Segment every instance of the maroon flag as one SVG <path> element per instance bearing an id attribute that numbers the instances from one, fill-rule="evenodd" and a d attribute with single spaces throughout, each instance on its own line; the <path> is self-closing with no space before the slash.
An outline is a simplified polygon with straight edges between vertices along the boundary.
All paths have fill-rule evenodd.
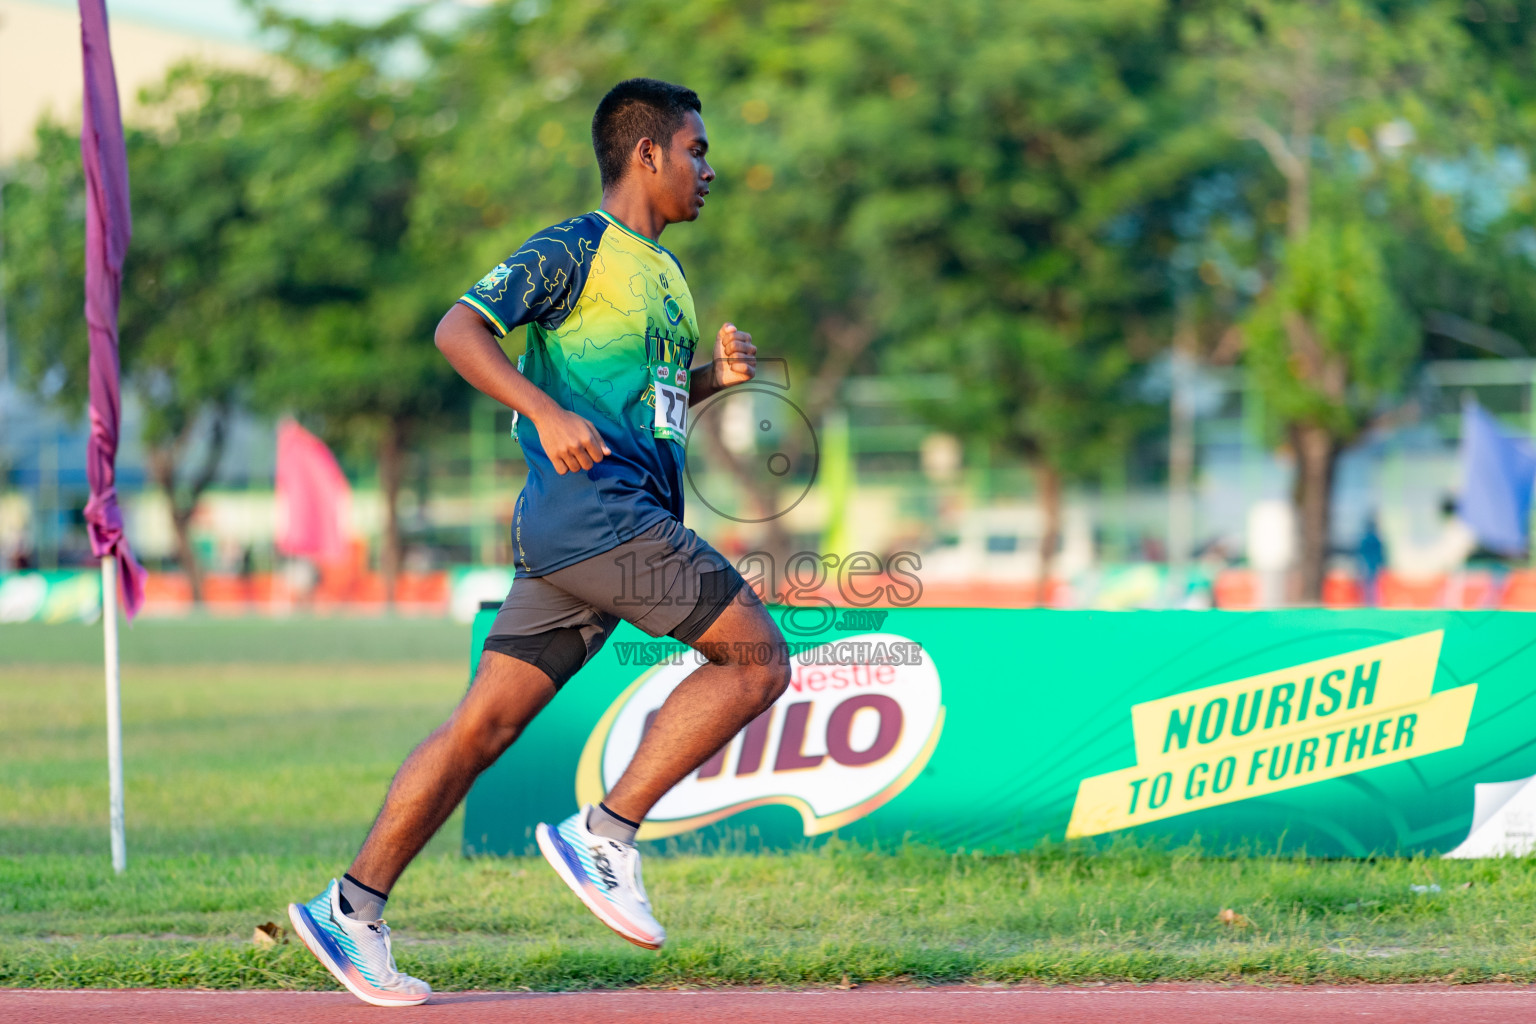
<path id="1" fill-rule="evenodd" d="M 80 0 L 84 73 L 84 102 L 81 147 L 86 182 L 85 311 L 89 334 L 90 437 L 86 462 L 91 495 L 83 512 L 95 556 L 116 558 L 126 614 L 131 618 L 141 606 L 144 590 L 144 571 L 129 550 L 115 488 L 115 458 L 119 442 L 120 404 L 118 344 L 118 316 L 122 268 L 132 232 L 126 154 L 104 0 Z"/>

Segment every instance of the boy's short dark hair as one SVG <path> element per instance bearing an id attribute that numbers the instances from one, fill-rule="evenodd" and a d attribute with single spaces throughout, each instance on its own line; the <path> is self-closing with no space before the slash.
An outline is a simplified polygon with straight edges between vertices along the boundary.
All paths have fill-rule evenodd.
<path id="1" fill-rule="evenodd" d="M 692 89 L 650 78 L 633 78 L 616 84 L 599 103 L 592 121 L 592 140 L 599 166 L 602 186 L 608 188 L 623 178 L 629 155 L 642 138 L 650 138 L 664 149 L 685 122 L 688 111 L 701 112 L 701 101 Z"/>

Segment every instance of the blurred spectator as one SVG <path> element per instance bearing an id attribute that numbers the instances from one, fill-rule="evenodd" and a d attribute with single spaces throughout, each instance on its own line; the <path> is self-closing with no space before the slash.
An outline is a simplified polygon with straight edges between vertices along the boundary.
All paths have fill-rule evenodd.
<path id="1" fill-rule="evenodd" d="M 1478 541 L 1472 530 L 1457 514 L 1457 504 L 1454 498 L 1448 495 L 1442 499 L 1433 539 L 1426 543 L 1415 537 L 1405 510 L 1388 511 L 1381 516 L 1381 529 L 1384 536 L 1389 569 L 1403 578 L 1420 580 L 1449 575 L 1462 570 L 1467 560 L 1478 547 Z"/>
<path id="2" fill-rule="evenodd" d="M 1379 573 L 1386 563 L 1386 553 L 1385 546 L 1378 532 L 1375 513 L 1371 513 L 1367 518 L 1358 546 L 1357 552 L 1361 567 L 1361 580 L 1366 606 L 1375 607 L 1379 604 Z"/>

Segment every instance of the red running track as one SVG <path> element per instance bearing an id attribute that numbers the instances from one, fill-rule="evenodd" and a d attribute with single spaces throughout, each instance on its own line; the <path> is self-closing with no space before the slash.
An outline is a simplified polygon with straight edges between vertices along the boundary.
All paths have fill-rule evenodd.
<path id="1" fill-rule="evenodd" d="M 1199 986 L 1163 984 L 1142 986 L 999 988 L 956 987 L 794 991 L 741 990 L 550 993 L 443 993 L 421 1007 L 383 1009 L 367 1006 L 344 993 L 133 990 L 49 991 L 0 989 L 0 1023 L 59 1022 L 74 1024 L 213 1024 L 279 1021 L 288 1024 L 463 1022 L 538 1022 L 542 1024 L 611 1024 L 625 1021 L 657 1024 L 850 1024 L 867 1021 L 883 1024 L 999 1024 L 1018 1021 L 1033 1024 L 1225 1024 L 1251 1021 L 1266 1024 L 1317 1024 L 1354 1021 L 1387 1024 L 1513 1024 L 1536 1021 L 1536 987 L 1503 985 L 1306 987 Z"/>

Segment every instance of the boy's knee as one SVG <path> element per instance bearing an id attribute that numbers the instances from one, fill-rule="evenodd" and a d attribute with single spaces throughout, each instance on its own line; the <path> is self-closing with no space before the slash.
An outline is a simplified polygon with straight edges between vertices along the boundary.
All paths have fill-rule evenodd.
<path id="1" fill-rule="evenodd" d="M 767 707 L 776 701 L 787 689 L 790 681 L 791 671 L 787 650 L 778 645 L 775 650 L 775 656 L 751 666 L 753 681 L 760 693 L 762 706 Z"/>
<path id="2" fill-rule="evenodd" d="M 511 718 L 491 711 L 482 711 L 478 713 L 457 716 L 453 724 L 461 750 L 475 762 L 487 766 L 492 763 L 516 740 L 521 730 L 521 724 Z"/>
<path id="3" fill-rule="evenodd" d="M 765 709 L 787 690 L 791 676 L 791 657 L 788 645 L 781 639 L 771 640 L 718 642 L 697 645 L 697 649 L 713 664 L 730 669 L 740 685 L 751 689 Z"/>
<path id="4" fill-rule="evenodd" d="M 790 684 L 792 671 L 786 651 L 786 657 L 774 664 L 770 691 L 769 702 L 775 701 L 784 694 Z"/>

